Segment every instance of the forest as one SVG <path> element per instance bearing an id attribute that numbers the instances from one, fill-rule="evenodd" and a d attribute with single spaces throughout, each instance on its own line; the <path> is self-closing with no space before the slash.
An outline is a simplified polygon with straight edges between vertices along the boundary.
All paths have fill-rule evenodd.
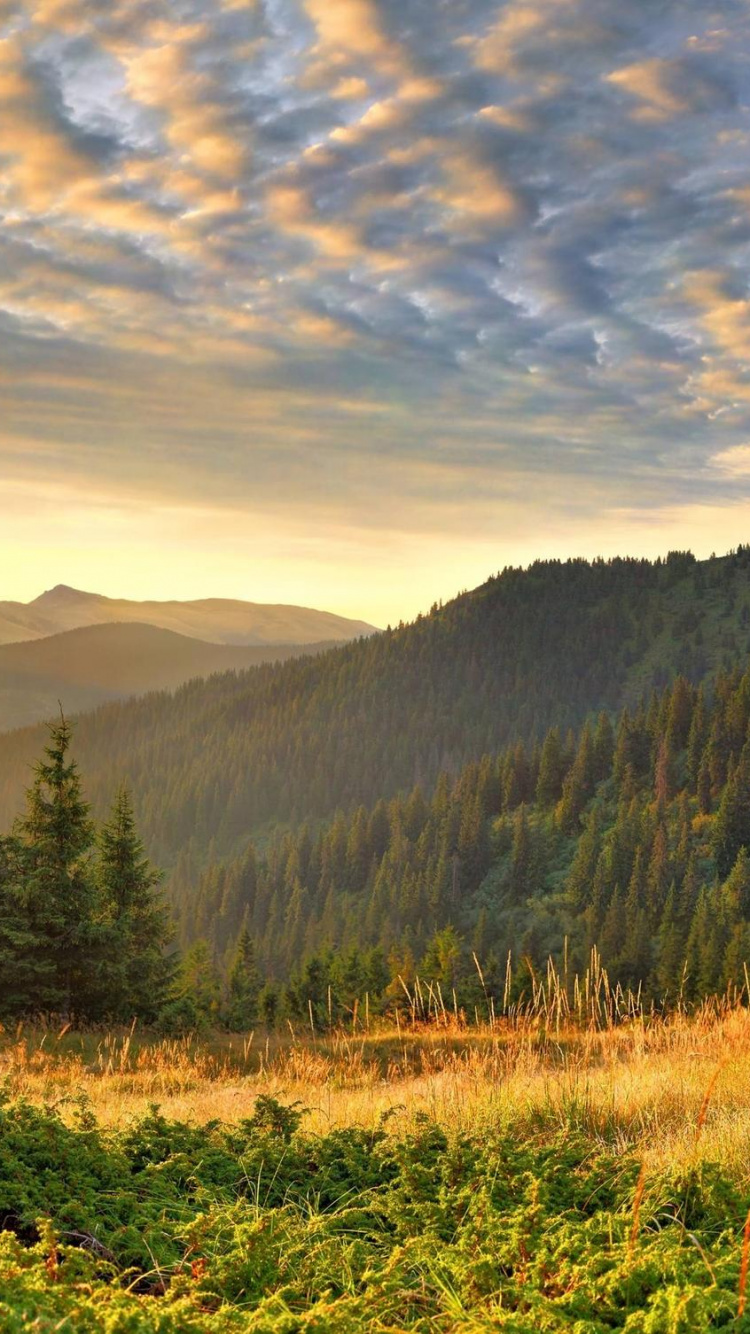
<path id="1" fill-rule="evenodd" d="M 750 948 L 750 671 L 721 673 L 710 693 L 681 677 L 633 711 L 625 709 L 613 722 L 606 712 L 574 734 L 552 728 L 539 746 L 518 745 L 465 766 L 454 780 L 443 774 L 429 799 L 418 786 L 405 796 L 282 836 L 261 855 L 251 845 L 240 858 L 209 868 L 181 905 L 180 936 L 194 957 L 231 958 L 239 935 L 253 938 L 263 971 L 283 983 L 280 998 L 288 1011 L 304 1017 L 311 1000 L 321 1023 L 332 1003 L 338 1016 L 364 1000 L 385 1005 L 419 975 L 472 1012 L 505 992 L 507 956 L 523 963 L 514 985 L 520 993 L 552 955 L 556 965 L 583 974 L 595 949 L 612 983 L 660 1004 L 692 1001 L 746 983 Z"/>
<path id="2" fill-rule="evenodd" d="M 469 1018 L 529 995 L 549 959 L 568 976 L 584 975 L 593 956 L 613 987 L 636 994 L 644 1004 L 672 1007 L 746 985 L 750 945 L 750 673 L 735 665 L 696 685 L 683 675 L 618 712 L 602 709 L 576 729 L 553 724 L 539 740 L 520 740 L 402 793 L 269 833 L 230 858 L 214 858 L 191 881 L 179 861 L 166 898 L 144 852 L 127 789 L 118 791 L 112 812 L 96 835 L 75 761 L 70 760 L 71 730 L 66 720 L 56 727 L 12 833 L 3 839 L 1 949 L 9 980 L 2 1004 L 7 1015 L 57 1011 L 95 1019 L 140 1016 L 176 1032 L 220 1024 L 239 1030 L 301 1018 L 329 1026 L 366 1004 L 374 1015 L 403 1006 L 413 984 L 423 981 Z M 71 949 L 76 951 L 76 969 L 67 972 Z"/>
<path id="3" fill-rule="evenodd" d="M 741 548 L 729 556 L 698 563 L 690 553 L 674 553 L 664 560 L 548 561 L 505 572 L 415 621 L 317 656 L 194 681 L 176 691 L 103 707 L 76 720 L 76 747 L 95 814 L 104 816 L 121 782 L 132 790 L 135 812 L 150 857 L 171 876 L 179 862 L 182 879 L 194 877 L 210 860 L 241 850 L 249 837 L 264 837 L 276 827 L 330 818 L 338 808 L 368 807 L 419 786 L 431 793 L 442 771 L 456 776 L 463 765 L 520 740 L 532 745 L 556 725 L 563 735 L 603 709 L 614 713 L 683 673 L 693 684 L 713 678 L 718 669 L 743 663 L 750 639 L 750 549 Z M 21 808 L 28 772 L 44 742 L 45 728 L 31 728 L 0 736 L 0 827 L 7 827 Z"/>

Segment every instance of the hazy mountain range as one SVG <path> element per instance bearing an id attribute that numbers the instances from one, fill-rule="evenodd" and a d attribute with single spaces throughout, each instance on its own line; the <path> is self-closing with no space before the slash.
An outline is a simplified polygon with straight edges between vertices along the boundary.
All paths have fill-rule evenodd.
<path id="1" fill-rule="evenodd" d="M 119 698 L 177 687 L 194 678 L 203 677 L 324 650 L 331 644 L 260 646 L 213 644 L 149 625 L 135 624 L 94 625 L 31 641 L 0 645 L 0 731 L 24 726 L 55 715 L 62 706 L 67 714 L 81 712 Z"/>
<path id="2" fill-rule="evenodd" d="M 338 642 L 373 633 L 374 626 L 330 613 L 297 606 L 263 604 L 216 598 L 191 601 L 134 601 L 112 598 L 79 590 L 60 584 L 28 603 L 0 601 L 0 644 L 32 640 L 87 626 L 117 623 L 135 623 L 154 626 L 215 644 L 255 646 L 311 644 L 317 642 Z"/>
<path id="3" fill-rule="evenodd" d="M 375 627 L 326 612 L 293 606 L 257 604 L 225 599 L 209 599 L 190 602 L 140 602 L 112 599 L 59 585 L 29 603 L 0 602 L 0 730 L 9 730 L 48 718 L 62 707 L 68 713 L 88 710 L 111 700 L 152 691 L 175 688 L 192 679 L 311 653 L 372 632 Z"/>

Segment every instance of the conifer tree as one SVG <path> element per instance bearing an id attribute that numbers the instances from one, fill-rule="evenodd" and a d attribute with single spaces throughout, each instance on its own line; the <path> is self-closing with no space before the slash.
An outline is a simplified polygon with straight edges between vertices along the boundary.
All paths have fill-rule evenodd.
<path id="1" fill-rule="evenodd" d="M 27 794 L 25 814 L 17 820 L 14 831 L 20 851 L 23 908 L 32 947 L 24 954 L 24 1010 L 80 1016 L 88 1012 L 91 977 L 87 962 L 95 930 L 96 893 L 91 861 L 94 839 L 94 828 L 88 803 L 84 800 L 77 764 L 69 757 L 71 730 L 64 717 L 50 728 L 50 741 L 35 769 L 34 780 Z"/>
<path id="2" fill-rule="evenodd" d="M 208 942 L 202 938 L 197 940 L 183 956 L 172 985 L 171 999 L 162 1009 L 161 1022 L 166 1030 L 181 1032 L 206 1028 L 215 1024 L 219 1015 L 220 1001 L 220 984 L 212 952 Z"/>
<path id="3" fill-rule="evenodd" d="M 542 746 L 536 790 L 536 802 L 545 809 L 554 806 L 560 798 L 565 770 L 565 762 L 559 730 L 556 726 L 548 732 Z"/>
<path id="4" fill-rule="evenodd" d="M 596 782 L 602 782 L 610 776 L 613 762 L 614 750 L 614 732 L 609 714 L 603 710 L 599 715 L 594 736 L 594 769 Z"/>
<path id="5" fill-rule="evenodd" d="M 736 918 L 750 919 L 750 855 L 746 846 L 742 846 L 739 851 L 733 867 L 723 887 L 725 899 L 731 908 Z"/>
<path id="6" fill-rule="evenodd" d="M 25 896 L 22 867 L 23 849 L 18 839 L 12 836 L 0 837 L 0 978 L 2 982 L 0 989 L 0 1018 L 12 1018 L 36 1007 L 29 989 L 28 959 L 32 959 L 39 943 L 32 926 L 28 903 Z"/>
<path id="7" fill-rule="evenodd" d="M 534 860 L 532 840 L 526 808 L 523 804 L 518 809 L 515 817 L 509 883 L 513 903 L 521 903 L 534 892 Z"/>
<path id="8" fill-rule="evenodd" d="M 566 891 L 572 906 L 577 911 L 583 911 L 590 898 L 594 876 L 600 852 L 600 836 L 597 817 L 595 810 L 588 818 L 586 826 L 578 840 L 566 884 Z"/>
<path id="9" fill-rule="evenodd" d="M 131 798 L 127 789 L 122 787 L 116 796 L 109 819 L 102 828 L 99 837 L 98 879 L 105 925 L 103 971 L 101 990 L 103 1012 L 122 1020 L 138 1017 L 148 1022 L 156 1016 L 165 998 L 171 975 L 171 966 L 165 952 L 171 935 L 168 913 L 158 894 L 162 876 L 151 867 L 136 829 Z"/>
<path id="10" fill-rule="evenodd" d="M 587 723 L 583 730 L 574 762 L 565 779 L 556 813 L 557 822 L 564 833 L 571 834 L 578 830 L 582 813 L 593 792 L 595 779 L 595 760 L 593 739 L 590 728 Z"/>
<path id="11" fill-rule="evenodd" d="M 722 878 L 728 876 L 742 847 L 750 848 L 750 740 L 743 747 L 739 762 L 727 781 L 715 820 L 713 835 L 713 848 L 719 874 Z"/>
<path id="12" fill-rule="evenodd" d="M 681 991 L 685 965 L 685 932 L 682 919 L 678 908 L 676 888 L 674 882 L 670 885 L 662 915 L 657 940 L 657 961 L 655 979 L 660 998 L 665 997 L 673 1003 Z"/>
<path id="13" fill-rule="evenodd" d="M 232 1031 L 239 1032 L 253 1028 L 258 1021 L 259 1013 L 259 999 L 262 986 L 262 981 L 256 959 L 255 948 L 246 923 L 240 934 L 227 982 L 227 999 L 225 1013 L 225 1023 Z"/>

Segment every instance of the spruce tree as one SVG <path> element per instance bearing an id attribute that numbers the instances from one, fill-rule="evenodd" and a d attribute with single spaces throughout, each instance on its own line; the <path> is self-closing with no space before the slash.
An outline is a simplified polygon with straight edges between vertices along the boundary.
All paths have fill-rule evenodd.
<path id="1" fill-rule="evenodd" d="M 35 1008 L 29 997 L 29 980 L 28 961 L 33 958 L 38 942 L 31 923 L 28 904 L 24 892 L 23 869 L 23 849 L 18 839 L 9 836 L 0 838 L 0 978 L 2 982 L 0 989 L 0 1018 L 12 1019 L 25 1010 Z"/>
<path id="2" fill-rule="evenodd" d="M 33 782 L 27 793 L 25 814 L 17 820 L 13 830 L 20 849 L 21 897 L 30 947 L 24 954 L 25 979 L 19 1008 L 28 1012 L 54 1013 L 76 1018 L 87 1016 L 91 1007 L 91 956 L 95 941 L 96 891 L 91 859 L 94 842 L 94 828 L 76 764 L 69 756 L 71 729 L 62 714 L 60 722 L 50 726 L 50 741 L 35 769 Z"/>
<path id="3" fill-rule="evenodd" d="M 534 892 L 534 854 L 526 807 L 523 805 L 518 808 L 514 822 L 513 840 L 509 881 L 509 885 L 512 901 L 516 904 L 520 904 Z"/>
<path id="4" fill-rule="evenodd" d="M 679 911 L 675 884 L 672 883 L 668 892 L 661 919 L 657 940 L 657 960 L 655 972 L 655 980 L 659 997 L 674 1002 L 681 990 L 685 965 L 685 934 L 682 917 Z"/>
<path id="5" fill-rule="evenodd" d="M 750 740 L 743 748 L 738 764 L 727 781 L 716 817 L 713 833 L 713 848 L 719 875 L 723 878 L 729 874 L 742 847 L 750 848 Z"/>
<path id="6" fill-rule="evenodd" d="M 739 851 L 733 867 L 723 886 L 724 895 L 737 918 L 750 919 L 750 857 L 747 847 L 743 846 Z"/>
<path id="7" fill-rule="evenodd" d="M 172 984 L 170 999 L 161 1012 L 160 1020 L 165 1030 L 179 1032 L 204 1029 L 216 1024 L 219 1015 L 220 1001 L 220 984 L 211 948 L 205 938 L 199 938 L 184 955 Z"/>
<path id="8" fill-rule="evenodd" d="M 536 790 L 536 802 L 544 808 L 553 807 L 560 798 L 565 771 L 565 759 L 563 753 L 559 730 L 556 726 L 548 732 L 542 746 Z"/>
<path id="9" fill-rule="evenodd" d="M 259 998 L 262 987 L 262 981 L 256 959 L 255 948 L 246 923 L 240 934 L 227 982 L 227 998 L 224 1019 L 228 1028 L 236 1033 L 252 1029 L 259 1020 Z"/>
<path id="10" fill-rule="evenodd" d="M 127 788 L 122 788 L 117 794 L 108 822 L 102 827 L 99 837 L 98 878 L 105 924 L 104 939 L 106 944 L 101 989 L 102 1012 L 122 1021 L 137 1016 L 148 1022 L 156 1016 L 164 1000 L 171 977 L 171 967 L 165 953 L 171 934 L 168 912 L 159 895 L 161 875 L 151 867 L 136 829 L 131 799 Z"/>

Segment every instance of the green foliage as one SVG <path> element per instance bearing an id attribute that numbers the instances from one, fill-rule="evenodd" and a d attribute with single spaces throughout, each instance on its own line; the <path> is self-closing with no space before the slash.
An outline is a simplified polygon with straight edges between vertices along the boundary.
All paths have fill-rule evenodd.
<path id="1" fill-rule="evenodd" d="M 224 1017 L 227 1027 L 235 1031 L 240 1031 L 252 1028 L 257 1023 L 259 1016 L 259 1000 L 262 984 L 262 980 L 257 964 L 254 946 L 247 927 L 244 926 L 239 937 L 233 962 L 228 975 L 227 996 Z"/>
<path id="2" fill-rule="evenodd" d="M 104 917 L 102 936 L 103 952 L 106 958 L 106 985 L 100 1010 L 117 1020 L 128 1021 L 135 1015 L 147 1022 L 156 1018 L 162 1006 L 170 979 L 170 965 L 164 951 L 171 934 L 168 911 L 156 893 L 163 877 L 150 866 L 136 829 L 130 794 L 124 787 L 117 795 L 110 818 L 101 829 L 99 837 L 98 882 Z"/>
<path id="3" fill-rule="evenodd" d="M 317 1028 L 403 1003 L 405 984 L 436 984 L 470 1015 L 499 1000 L 509 952 L 531 981 L 550 955 L 559 969 L 583 972 L 596 945 L 612 984 L 634 987 L 648 1003 L 696 1002 L 709 991 L 744 985 L 750 938 L 747 850 L 750 846 L 750 673 L 732 665 L 697 669 L 678 637 L 702 627 L 706 645 L 745 595 L 750 560 L 743 549 L 718 562 L 543 562 L 526 571 L 512 570 L 410 626 L 311 660 L 186 688 L 171 701 L 153 699 L 80 721 L 77 737 L 96 770 L 101 725 L 107 724 L 107 766 L 129 771 L 149 841 L 176 863 L 169 887 L 183 959 L 171 984 L 163 950 L 164 917 L 126 795 L 120 795 L 96 846 L 74 766 L 50 753 L 24 824 L 0 843 L 0 954 L 6 1015 L 57 1005 L 75 1014 L 126 1019 L 136 1012 L 176 1034 L 216 1023 L 243 1031 L 292 1019 Z M 46 855 L 34 870 L 34 838 L 52 818 L 50 781 L 69 785 L 67 862 Z M 454 941 L 448 966 L 441 946 L 448 931 Z M 246 836 L 262 825 L 255 846 Z"/>
<path id="4" fill-rule="evenodd" d="M 509 952 L 532 968 L 544 967 L 550 954 L 558 967 L 586 971 L 592 946 L 597 946 L 610 980 L 658 1004 L 691 1003 L 731 985 L 743 988 L 750 959 L 750 819 L 745 809 L 750 791 L 750 671 L 720 673 L 713 692 L 697 691 L 683 677 L 618 718 L 616 728 L 602 718 L 561 742 L 556 728 L 532 754 L 521 744 L 467 765 L 453 778 L 443 773 L 429 798 L 418 787 L 400 798 L 337 815 L 314 833 L 306 826 L 208 871 L 185 904 L 182 933 L 189 940 L 190 922 L 204 922 L 217 958 L 231 956 L 234 929 L 244 931 L 263 974 L 277 979 L 281 1015 L 317 1026 L 350 1017 L 366 1004 L 372 1012 L 404 1001 L 402 981 L 439 985 L 443 1002 L 452 1007 L 452 993 L 469 1016 L 499 1002 L 505 986 L 504 962 Z M 712 790 L 713 814 L 704 812 L 690 773 L 725 773 Z M 696 752 L 698 733 L 704 738 L 702 754 Z M 479 955 L 481 982 L 472 953 Z"/>
<path id="5" fill-rule="evenodd" d="M 233 1127 L 212 1123 L 200 1128 L 166 1120 L 156 1109 L 125 1132 L 103 1132 L 87 1116 L 80 1128 L 65 1128 L 56 1114 L 17 1103 L 0 1111 L 0 1326 L 13 1333 L 32 1328 L 74 1334 L 302 1334 L 376 1334 L 436 1330 L 573 1331 L 620 1330 L 645 1334 L 701 1334 L 719 1328 L 748 1331 L 748 1317 L 738 1318 L 742 1232 L 750 1200 L 720 1169 L 705 1163 L 686 1172 L 663 1172 L 640 1181 L 640 1164 L 612 1147 L 569 1130 L 548 1134 L 488 1123 L 480 1136 L 447 1131 L 421 1116 L 398 1135 L 350 1128 L 315 1137 L 300 1130 L 300 1112 L 260 1098 L 253 1117 Z"/>
<path id="6" fill-rule="evenodd" d="M 0 841 L 0 963 L 3 979 L 0 1012 L 4 1018 L 33 1014 L 61 1014 L 73 1019 L 153 1019 L 164 996 L 170 970 L 163 951 L 169 934 L 167 913 L 156 895 L 160 877 L 151 869 L 136 831 L 128 793 L 119 792 L 111 817 L 97 836 L 82 790 L 77 764 L 69 757 L 71 730 L 64 718 L 51 729 L 51 739 L 35 769 L 24 816 L 16 821 L 12 835 Z"/>

